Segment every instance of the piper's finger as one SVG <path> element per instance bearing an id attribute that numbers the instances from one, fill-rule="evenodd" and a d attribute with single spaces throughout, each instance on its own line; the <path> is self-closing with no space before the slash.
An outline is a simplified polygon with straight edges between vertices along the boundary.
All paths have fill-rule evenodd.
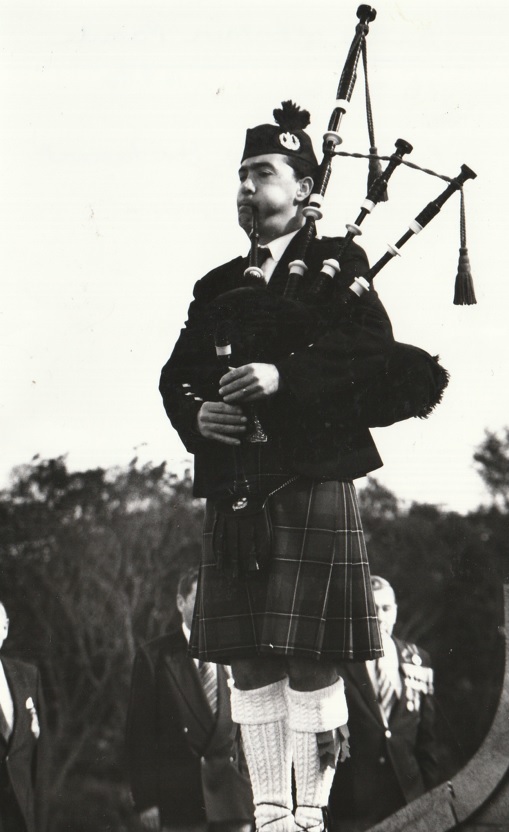
<path id="1" fill-rule="evenodd" d="M 203 421 L 210 425 L 244 426 L 247 421 L 247 417 L 244 415 L 221 413 L 210 414 L 206 419 L 205 417 Z"/>
<path id="2" fill-rule="evenodd" d="M 215 402 L 213 403 L 209 403 L 209 405 L 206 409 L 202 409 L 202 413 L 206 413 L 209 415 L 226 414 L 236 416 L 242 416 L 244 411 L 238 406 L 228 404 L 224 402 Z"/>

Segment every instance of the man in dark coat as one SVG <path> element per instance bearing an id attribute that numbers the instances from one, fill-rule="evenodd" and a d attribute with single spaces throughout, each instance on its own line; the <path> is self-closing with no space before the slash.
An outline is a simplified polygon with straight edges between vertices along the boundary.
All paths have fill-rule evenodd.
<path id="1" fill-rule="evenodd" d="M 47 776 L 47 756 L 48 744 L 43 697 L 39 671 L 35 666 L 15 659 L 1 656 L 0 665 L 0 832 L 44 832 L 46 825 Z M 0 649 L 8 633 L 9 622 L 4 604 L 0 601 Z"/>
<path id="2" fill-rule="evenodd" d="M 132 795 L 143 826 L 147 830 L 199 829 L 211 832 L 248 832 L 252 829 L 253 807 L 251 790 L 246 765 L 239 748 L 238 728 L 231 720 L 230 697 L 227 672 L 220 664 L 202 668 L 187 654 L 188 640 L 196 594 L 197 575 L 196 571 L 182 575 L 178 586 L 177 604 L 183 622 L 167 634 L 151 641 L 137 651 L 133 671 L 127 722 L 126 745 Z"/>
<path id="3" fill-rule="evenodd" d="M 330 796 L 330 808 L 334 828 L 341 832 L 359 832 L 370 827 L 435 786 L 439 780 L 435 731 L 435 714 L 433 694 L 433 673 L 427 653 L 414 644 L 392 637 L 392 631 L 397 617 L 397 606 L 394 591 L 386 580 L 377 576 L 371 576 L 384 649 L 384 657 L 376 662 L 341 666 L 340 671 L 344 678 L 349 714 L 351 757 L 337 770 Z"/>
<path id="4" fill-rule="evenodd" d="M 311 334 L 280 307 L 290 265 L 302 248 L 306 212 L 318 166 L 306 129 L 310 115 L 287 101 L 274 113 L 278 125 L 264 124 L 248 130 L 241 160 L 237 201 L 239 224 L 250 235 L 257 217 L 259 241 L 268 256 L 260 268 L 263 289 L 246 289 L 244 312 L 252 313 L 253 329 L 241 315 L 235 321 L 233 290 L 241 284 L 248 261 L 241 256 L 209 273 L 196 284 L 186 324 L 161 375 L 160 387 L 166 411 L 188 450 L 195 454 L 195 495 L 208 497 L 203 552 L 190 647 L 194 656 L 232 664 L 232 715 L 240 725 L 253 791 L 257 827 L 268 832 L 293 832 L 295 827 L 320 832 L 337 756 L 344 756 L 347 715 L 343 684 L 334 662 L 377 658 L 382 652 L 369 579 L 369 570 L 353 480 L 382 465 L 368 429 L 357 416 L 358 395 L 383 372 L 385 348 L 393 341 L 390 322 L 375 292 L 370 290 L 346 309 L 337 295 L 369 268 L 364 252 L 354 244 L 342 253 L 340 238 L 312 240 L 305 254 L 310 276 L 320 272 L 324 259 L 339 258 L 342 272 L 327 306 L 333 313 L 326 326 Z M 235 333 L 230 367 L 218 372 L 208 312 L 219 305 L 216 345 L 219 355 L 226 353 L 224 323 Z M 295 773 L 297 804 L 292 814 L 292 762 Z M 249 355 L 250 335 L 261 328 L 262 332 Z M 274 355 L 265 355 L 264 347 L 275 339 Z"/>

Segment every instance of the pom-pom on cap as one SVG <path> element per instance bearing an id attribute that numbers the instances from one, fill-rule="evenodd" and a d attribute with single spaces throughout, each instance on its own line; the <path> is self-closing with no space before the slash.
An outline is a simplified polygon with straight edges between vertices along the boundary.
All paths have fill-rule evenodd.
<path id="1" fill-rule="evenodd" d="M 273 113 L 276 124 L 263 124 L 247 130 L 245 144 L 241 162 L 246 159 L 261 155 L 275 153 L 299 159 L 313 168 L 318 166 L 311 139 L 304 129 L 310 122 L 310 116 L 308 111 L 302 109 L 292 101 L 283 101 L 280 108 L 276 108 Z"/>

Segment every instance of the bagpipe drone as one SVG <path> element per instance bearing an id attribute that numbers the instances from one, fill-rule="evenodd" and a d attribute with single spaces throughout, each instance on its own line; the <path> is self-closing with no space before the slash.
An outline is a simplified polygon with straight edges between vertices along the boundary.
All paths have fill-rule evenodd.
<path id="1" fill-rule="evenodd" d="M 257 213 L 253 211 L 250 260 L 242 285 L 219 296 L 207 311 L 208 321 L 206 326 L 224 367 L 256 361 L 274 362 L 295 350 L 308 345 L 334 327 L 347 320 L 351 309 L 372 286 L 375 278 L 409 240 L 427 226 L 453 194 L 459 190 L 461 196 L 460 259 L 453 302 L 459 306 L 476 303 L 467 252 L 463 192 L 464 182 L 477 176 L 468 166 L 462 165 L 458 176 L 450 178 L 412 164 L 402 158 L 413 150 L 405 139 L 397 139 L 394 153 L 388 157 L 379 156 L 375 143 L 367 76 L 366 36 L 377 12 L 369 6 L 361 4 L 357 11 L 358 22 L 340 79 L 333 111 L 323 141 L 323 156 L 309 201 L 303 212 L 306 218 L 298 255 L 290 265 L 284 296 L 268 291 L 258 261 Z M 320 274 L 312 274 L 305 261 L 308 249 L 316 234 L 316 223 L 322 216 L 322 204 L 329 181 L 334 158 L 339 155 L 361 157 L 365 154 L 340 152 L 338 148 L 342 140 L 338 131 L 352 96 L 361 55 L 364 66 L 368 128 L 370 142 L 368 186 L 367 193 L 355 222 L 347 224 L 347 233 L 341 242 L 339 256 L 324 260 Z M 353 411 L 356 421 L 370 427 L 386 426 L 411 417 L 426 418 L 440 402 L 449 377 L 437 358 L 417 347 L 394 341 L 385 358 L 384 370 L 363 389 L 355 389 Z M 412 220 L 408 229 L 364 275 L 357 275 L 350 285 L 342 285 L 339 260 L 353 240 L 362 233 L 360 226 L 377 204 L 387 198 L 387 183 L 401 163 L 448 181 L 447 187 Z M 282 132 L 303 129 L 309 122 L 309 114 L 289 102 L 283 102 L 281 109 L 273 112 Z M 266 442 L 265 433 L 251 407 L 254 425 L 246 442 Z M 383 172 L 379 161 L 388 161 Z"/>

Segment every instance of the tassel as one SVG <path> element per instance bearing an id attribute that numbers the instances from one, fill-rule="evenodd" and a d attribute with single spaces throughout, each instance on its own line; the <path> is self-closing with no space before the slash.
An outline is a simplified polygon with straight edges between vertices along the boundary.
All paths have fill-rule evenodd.
<path id="1" fill-rule="evenodd" d="M 370 156 L 368 170 L 368 193 L 375 187 L 375 197 L 374 201 L 379 202 L 384 202 L 388 201 L 387 184 L 381 179 L 382 171 L 380 160 L 378 158 L 374 158 L 378 153 L 377 146 L 371 146 L 369 150 Z M 378 183 L 378 188 L 376 188 L 376 183 Z"/>
<path id="2" fill-rule="evenodd" d="M 461 189 L 460 198 L 460 246 L 458 268 L 455 284 L 455 289 L 453 303 L 455 305 L 471 305 L 476 304 L 476 300 L 468 253 L 466 238 L 466 217 L 464 196 L 463 189 Z"/>
<path id="3" fill-rule="evenodd" d="M 453 303 L 456 305 L 471 305 L 476 304 L 476 300 L 467 247 L 461 246 L 459 252 L 459 256 L 458 269 L 456 277 L 454 297 Z"/>

